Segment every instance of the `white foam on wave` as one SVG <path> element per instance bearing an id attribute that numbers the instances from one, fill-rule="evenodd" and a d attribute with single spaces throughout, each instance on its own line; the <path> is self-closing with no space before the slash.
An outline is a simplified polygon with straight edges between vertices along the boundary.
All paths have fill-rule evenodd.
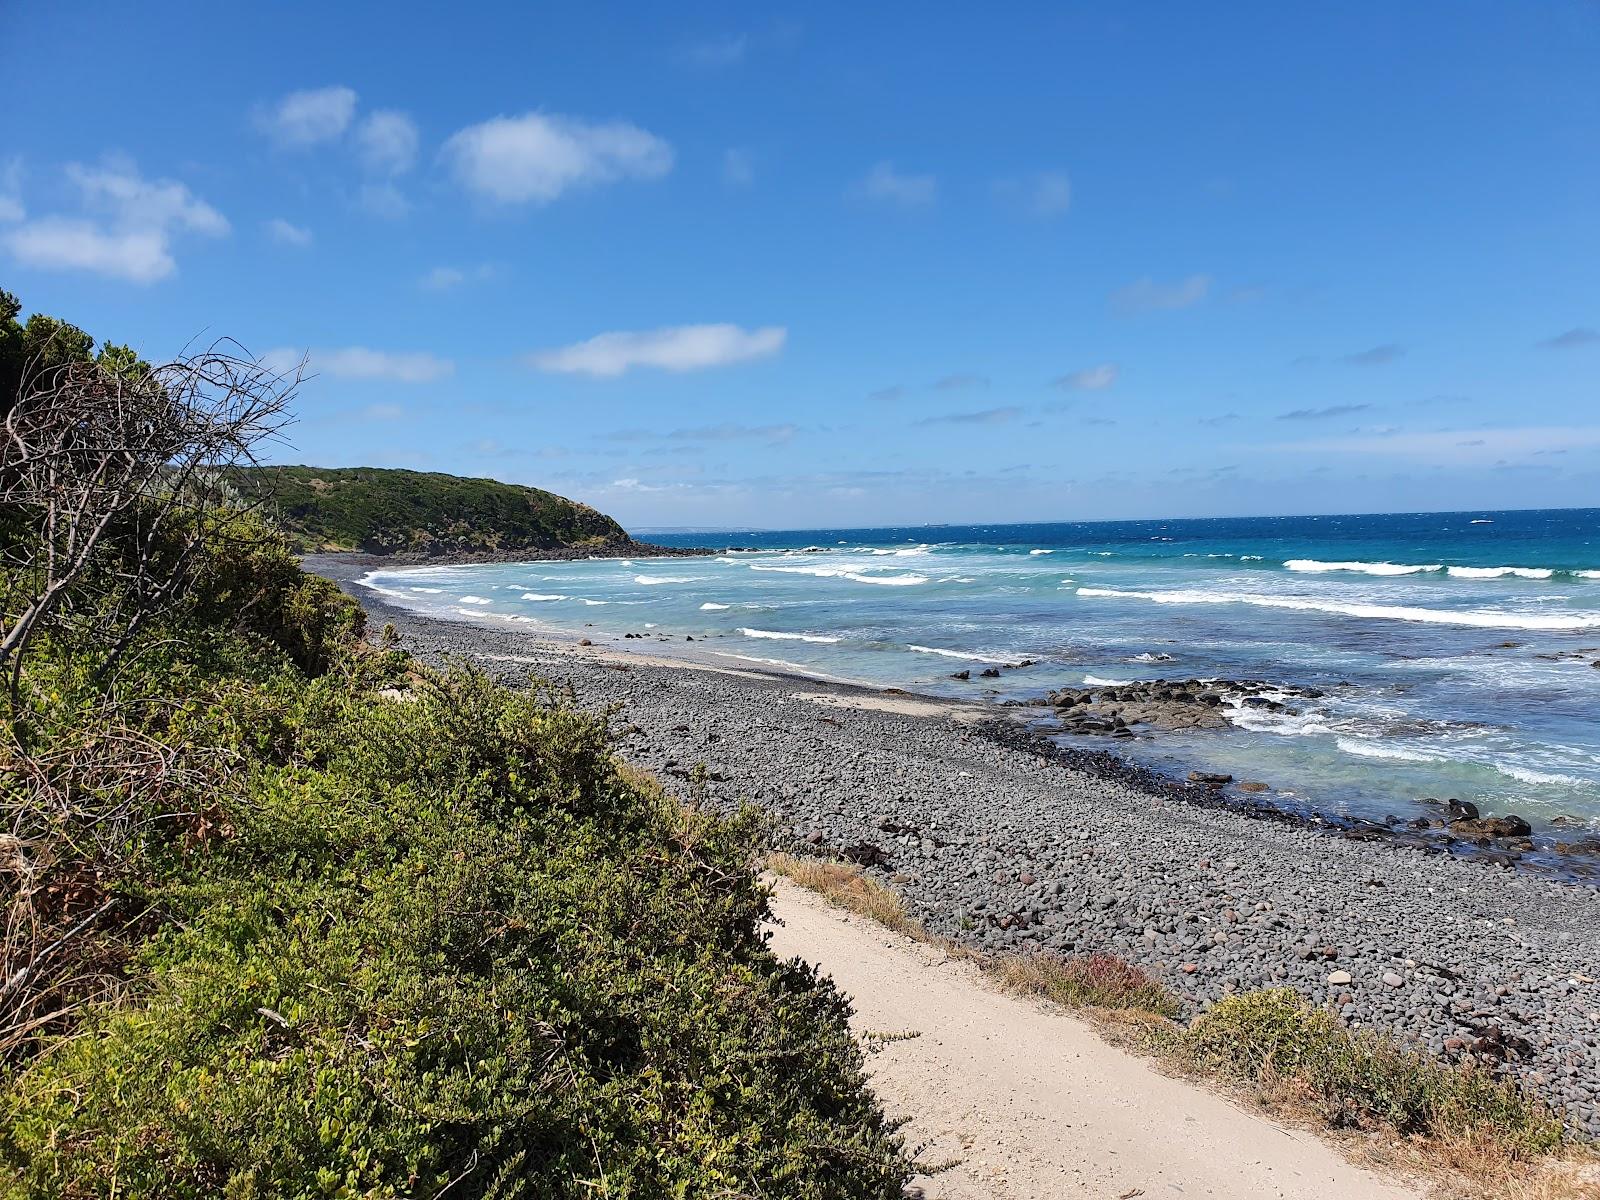
<path id="1" fill-rule="evenodd" d="M 915 652 L 924 653 L 965 660 L 972 660 L 1000 664 L 1014 665 L 1017 660 L 1014 656 L 1010 657 L 998 657 L 975 652 L 962 651 L 912 644 L 908 644 L 907 649 Z"/>
<path id="2" fill-rule="evenodd" d="M 1547 784 L 1577 786 L 1584 786 L 1588 781 L 1573 776 L 1557 773 L 1540 771 L 1514 764 L 1504 764 L 1496 763 L 1496 768 L 1510 777 L 1529 784 Z"/>
<path id="3" fill-rule="evenodd" d="M 458 598 L 458 602 L 463 604 L 480 605 L 488 605 L 492 603 L 492 600 L 474 595 L 463 596 Z"/>
<path id="4" fill-rule="evenodd" d="M 568 597 L 561 594 L 542 594 L 531 592 L 523 592 L 520 598 L 525 601 L 544 602 L 550 602 L 566 600 Z"/>
<path id="5" fill-rule="evenodd" d="M 699 577 L 654 576 L 645 574 L 639 574 L 634 577 L 634 582 L 641 585 L 654 585 L 677 584 L 696 582 Z"/>
<path id="6" fill-rule="evenodd" d="M 797 663 L 785 660 L 718 651 L 712 651 L 712 655 L 752 663 L 780 667 L 787 671 L 813 678 L 833 682 L 850 682 L 839 677 L 827 674 Z"/>
<path id="7" fill-rule="evenodd" d="M 1240 604 L 1301 611 L 1322 612 L 1368 619 L 1409 621 L 1483 628 L 1505 628 L 1535 630 L 1574 630 L 1600 627 L 1600 613 L 1540 614 L 1509 613 L 1481 610 L 1444 610 L 1407 606 L 1354 603 L 1303 597 L 1176 589 L 1170 591 L 1154 592 L 1101 588 L 1078 587 L 1077 596 L 1136 599 L 1165 604 Z"/>
<path id="8" fill-rule="evenodd" d="M 730 609 L 731 605 L 707 601 L 699 606 L 701 611 L 720 611 Z"/>
<path id="9" fill-rule="evenodd" d="M 444 589 L 429 587 L 423 587 L 413 586 L 408 589 L 416 593 L 437 594 L 441 593 Z"/>
<path id="10" fill-rule="evenodd" d="M 1419 748 L 1386 743 L 1377 740 L 1351 737 L 1338 737 L 1335 743 L 1339 750 L 1361 757 L 1410 762 L 1444 762 L 1448 756 Z"/>
<path id="11" fill-rule="evenodd" d="M 1447 575 L 1460 578 L 1481 579 L 1509 577 L 1532 579 L 1547 579 L 1553 576 L 1555 570 L 1548 568 L 1536 568 L 1509 566 L 1479 567 L 1460 566 L 1449 566 L 1446 571 Z"/>
<path id="12" fill-rule="evenodd" d="M 928 583 L 928 577 L 913 573 L 885 576 L 875 576 L 840 568 L 787 566 L 762 564 L 750 564 L 750 570 L 796 574 L 827 578 L 841 578 L 867 584 L 908 586 Z"/>
<path id="13" fill-rule="evenodd" d="M 588 606 L 600 606 L 610 604 L 610 601 L 585 598 L 580 598 L 582 603 Z"/>
<path id="14" fill-rule="evenodd" d="M 1056 552 L 1052 549 L 1031 549 L 1029 552 L 1030 556 L 1048 555 Z"/>
<path id="15" fill-rule="evenodd" d="M 1310 559 L 1295 559 L 1284 562 L 1285 569 L 1300 572 L 1353 572 L 1379 576 L 1401 576 L 1441 570 L 1442 564 L 1415 565 L 1384 562 L 1344 561 L 1325 561 Z"/>
<path id="16" fill-rule="evenodd" d="M 837 643 L 840 639 L 835 636 L 830 636 L 772 631 L 741 627 L 738 632 L 747 637 L 762 639 L 795 640 L 811 643 L 828 644 Z"/>
<path id="17" fill-rule="evenodd" d="M 1083 677 L 1083 684 L 1090 686 L 1124 686 L 1137 681 L 1129 680 L 1109 679 L 1086 674 Z"/>
<path id="18" fill-rule="evenodd" d="M 1600 570 L 1577 570 L 1570 573 L 1575 577 L 1587 579 L 1600 579 Z"/>

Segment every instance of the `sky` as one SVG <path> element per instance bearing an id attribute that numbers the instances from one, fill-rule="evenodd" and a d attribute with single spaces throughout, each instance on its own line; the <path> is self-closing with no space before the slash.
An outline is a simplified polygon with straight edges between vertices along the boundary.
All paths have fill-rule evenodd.
<path id="1" fill-rule="evenodd" d="M 273 364 L 308 364 L 281 462 L 409 467 L 529 483 L 592 503 L 632 528 L 829 526 L 1600 505 L 1600 5 L 1590 0 L 1339 3 L 501 5 L 0 3 L 0 284 L 23 302 L 160 361 L 226 336 Z"/>

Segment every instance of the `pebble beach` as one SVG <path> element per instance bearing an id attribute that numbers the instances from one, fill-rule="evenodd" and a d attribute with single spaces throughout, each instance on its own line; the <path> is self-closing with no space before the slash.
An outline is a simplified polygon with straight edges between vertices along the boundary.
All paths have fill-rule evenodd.
<path id="1" fill-rule="evenodd" d="M 1564 1112 L 1572 1129 L 1600 1137 L 1600 895 L 1591 883 L 1558 881 L 1494 862 L 1454 858 L 1400 841 L 1371 841 L 1258 812 L 1219 807 L 1210 788 L 1131 766 L 1110 751 L 1058 749 L 1003 706 L 867 688 L 691 660 L 678 645 L 664 658 L 653 640 L 557 638 L 540 631 L 422 615 L 357 585 L 366 562 L 320 555 L 304 565 L 339 581 L 368 608 L 373 629 L 392 623 L 408 651 L 427 661 L 467 660 L 509 684 L 540 678 L 568 687 L 582 708 L 611 708 L 620 753 L 679 793 L 728 810 L 751 801 L 771 816 L 774 845 L 853 859 L 896 891 L 928 930 L 989 950 L 1109 951 L 1147 968 L 1197 1011 L 1230 992 L 1284 985 L 1336 1010 L 1352 1025 L 1386 1031 L 1443 1056 L 1479 1059 L 1515 1076 Z"/>

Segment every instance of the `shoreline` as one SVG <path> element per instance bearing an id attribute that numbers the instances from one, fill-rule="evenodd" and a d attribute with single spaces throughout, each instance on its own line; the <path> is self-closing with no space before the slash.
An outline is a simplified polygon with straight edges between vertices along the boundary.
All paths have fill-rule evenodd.
<path id="1" fill-rule="evenodd" d="M 1064 744 L 1051 735 L 1084 732 L 1070 727 L 1049 728 L 1046 723 L 1058 716 L 1052 693 L 1031 701 L 954 698 L 840 677 L 752 656 L 685 646 L 683 642 L 652 632 L 619 635 L 543 623 L 519 633 L 595 657 L 611 652 L 621 661 L 687 669 L 740 672 L 755 676 L 849 689 L 861 696 L 901 696 L 951 710 L 961 709 L 983 714 L 987 735 L 1025 752 L 1049 758 L 1078 771 L 1206 809 L 1228 811 L 1255 820 L 1287 824 L 1328 836 L 1390 845 L 1430 856 L 1445 856 L 1600 889 L 1600 854 L 1555 846 L 1556 836 L 1545 830 L 1534 848 L 1514 848 L 1510 840 L 1453 833 L 1446 820 L 1436 819 L 1427 825 L 1395 815 L 1386 821 L 1338 812 L 1298 797 L 1288 803 L 1273 793 L 1254 790 L 1234 777 L 1151 765 L 1117 751 L 1115 742 L 1089 738 L 1096 745 Z M 352 554 L 304 555 L 305 568 L 338 581 L 368 606 L 428 621 L 446 621 L 497 632 L 502 626 L 428 614 L 389 601 L 381 590 L 360 583 L 371 570 L 457 564 L 440 560 L 402 561 L 392 557 Z M 551 562 L 628 556 L 573 554 L 532 558 L 470 557 L 460 562 Z M 671 647 L 667 652 L 642 650 L 647 645 Z M 716 554 L 716 550 L 693 550 L 689 554 Z M 1147 688 L 1153 681 L 1134 681 Z"/>
<path id="2" fill-rule="evenodd" d="M 1394 842 L 1332 835 L 1279 813 L 1248 812 L 1186 793 L 1209 790 L 1165 777 L 1106 752 L 1043 747 L 1014 709 L 878 689 L 672 654 L 570 640 L 547 631 L 423 616 L 356 584 L 365 563 L 320 555 L 304 563 L 355 593 L 376 623 L 393 622 L 405 647 L 425 660 L 470 658 L 504 682 L 525 683 L 532 673 L 566 684 L 585 709 L 617 704 L 618 754 L 659 775 L 670 789 L 727 811 L 748 798 L 773 817 L 776 840 L 799 850 L 848 857 L 885 878 L 929 930 L 986 949 L 1108 950 L 1155 971 L 1194 1011 L 1235 990 L 1288 985 L 1356 1024 L 1385 1030 L 1446 1057 L 1475 1057 L 1515 1075 L 1568 1114 L 1571 1127 L 1600 1137 L 1600 983 L 1588 973 L 1600 956 L 1600 901 L 1593 884 L 1564 882 Z"/>

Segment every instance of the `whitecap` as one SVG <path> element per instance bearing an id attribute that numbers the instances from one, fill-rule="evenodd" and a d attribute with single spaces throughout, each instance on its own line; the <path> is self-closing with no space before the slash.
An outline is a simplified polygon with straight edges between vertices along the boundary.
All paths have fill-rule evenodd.
<path id="1" fill-rule="evenodd" d="M 770 631 L 742 627 L 737 631 L 747 637 L 762 639 L 795 640 L 811 643 L 829 644 L 836 643 L 841 639 L 834 636 L 830 636 Z"/>
<path id="2" fill-rule="evenodd" d="M 582 603 L 589 606 L 600 606 L 610 604 L 610 601 L 585 598 L 580 598 Z"/>
<path id="3" fill-rule="evenodd" d="M 1048 555 L 1056 552 L 1052 549 L 1032 549 L 1028 552 L 1030 556 Z"/>
<path id="4" fill-rule="evenodd" d="M 1485 628 L 1505 628 L 1535 630 L 1573 630 L 1600 627 L 1600 614 L 1518 614 L 1479 610 L 1442 610 L 1408 606 L 1350 603 L 1302 597 L 1186 590 L 1151 592 L 1116 589 L 1079 587 L 1077 596 L 1136 599 L 1165 604 L 1245 604 L 1263 607 L 1319 612 L 1371 619 L 1384 619 Z"/>
<path id="5" fill-rule="evenodd" d="M 1363 757 L 1412 762 L 1438 762 L 1447 760 L 1447 756 L 1423 749 L 1381 742 L 1375 739 L 1341 737 L 1336 739 L 1336 745 L 1341 751 Z"/>
<path id="6" fill-rule="evenodd" d="M 472 595 L 457 598 L 459 603 L 477 605 L 488 605 L 492 603 L 492 600 Z"/>
<path id="7" fill-rule="evenodd" d="M 1553 569 L 1509 566 L 1481 567 L 1452 566 L 1447 569 L 1447 574 L 1454 577 L 1478 579 L 1513 577 L 1532 579 L 1549 579 L 1554 573 Z"/>
<path id="8" fill-rule="evenodd" d="M 643 574 L 634 576 L 634 582 L 643 585 L 676 584 L 696 582 L 699 577 L 654 576 Z"/>
<path id="9" fill-rule="evenodd" d="M 524 592 L 521 596 L 521 600 L 540 602 L 562 601 L 569 597 L 559 594 L 541 594 L 530 592 Z"/>
<path id="10" fill-rule="evenodd" d="M 427 587 L 418 587 L 414 586 L 409 588 L 411 592 L 431 594 L 440 594 L 444 589 Z"/>
<path id="11" fill-rule="evenodd" d="M 1354 572 L 1380 576 L 1400 576 L 1441 570 L 1442 564 L 1415 565 L 1384 562 L 1344 561 L 1324 561 L 1309 559 L 1297 559 L 1284 562 L 1285 569 L 1300 572 Z"/>
<path id="12" fill-rule="evenodd" d="M 730 609 L 731 605 L 712 602 L 708 601 L 699 606 L 701 611 L 718 611 Z"/>
<path id="13" fill-rule="evenodd" d="M 1009 665 L 1015 665 L 1017 657 L 998 657 L 975 652 L 960 651 L 914 644 L 909 644 L 906 648 L 912 651 L 965 660 L 970 660 Z"/>
<path id="14" fill-rule="evenodd" d="M 1109 679 L 1085 674 L 1082 681 L 1084 685 L 1095 687 L 1114 686 L 1125 686 L 1137 681 L 1131 680 L 1125 680 Z"/>

